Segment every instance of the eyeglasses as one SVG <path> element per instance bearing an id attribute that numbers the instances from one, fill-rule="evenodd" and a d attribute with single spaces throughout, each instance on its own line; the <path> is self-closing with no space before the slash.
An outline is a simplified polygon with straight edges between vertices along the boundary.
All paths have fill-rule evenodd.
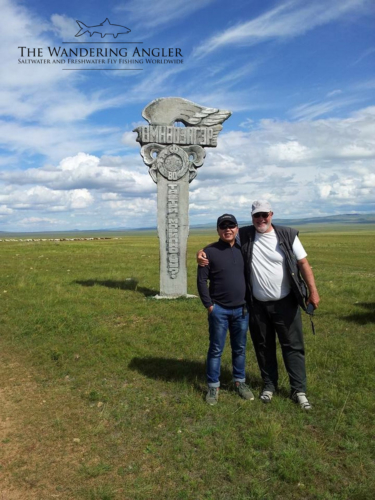
<path id="1" fill-rule="evenodd" d="M 237 227 L 238 226 L 234 223 L 222 223 L 224 224 L 219 224 L 219 229 L 224 230 L 229 229 L 233 229 Z"/>
<path id="2" fill-rule="evenodd" d="M 257 218 L 268 218 L 270 214 L 270 212 L 266 213 L 268 212 L 259 212 L 252 215 L 254 216 L 252 217 Z"/>

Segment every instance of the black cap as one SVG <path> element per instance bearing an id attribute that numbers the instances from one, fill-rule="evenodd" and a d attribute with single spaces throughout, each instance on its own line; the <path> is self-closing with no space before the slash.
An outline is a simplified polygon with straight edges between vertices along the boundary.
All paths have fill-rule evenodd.
<path id="1" fill-rule="evenodd" d="M 226 222 L 231 222 L 237 225 L 238 225 L 236 218 L 231 214 L 224 214 L 218 218 L 217 221 L 217 228 L 221 223 Z"/>

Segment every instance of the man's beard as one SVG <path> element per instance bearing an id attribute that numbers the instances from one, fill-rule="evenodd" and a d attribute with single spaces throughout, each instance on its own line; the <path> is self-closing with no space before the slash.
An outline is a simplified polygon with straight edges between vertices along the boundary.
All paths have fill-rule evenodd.
<path id="1" fill-rule="evenodd" d="M 265 224 L 263 224 L 259 227 L 256 225 L 255 224 L 256 231 L 263 234 L 264 233 L 268 231 L 271 226 L 271 221 L 270 221 Z"/>

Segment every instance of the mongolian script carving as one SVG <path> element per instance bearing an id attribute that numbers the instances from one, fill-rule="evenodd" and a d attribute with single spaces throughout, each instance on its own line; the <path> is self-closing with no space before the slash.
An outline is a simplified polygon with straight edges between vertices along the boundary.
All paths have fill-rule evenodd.
<path id="1" fill-rule="evenodd" d="M 179 186 L 176 182 L 175 184 L 168 184 L 167 199 L 167 259 L 168 263 L 167 268 L 169 274 L 172 279 L 175 279 L 179 270 Z"/>

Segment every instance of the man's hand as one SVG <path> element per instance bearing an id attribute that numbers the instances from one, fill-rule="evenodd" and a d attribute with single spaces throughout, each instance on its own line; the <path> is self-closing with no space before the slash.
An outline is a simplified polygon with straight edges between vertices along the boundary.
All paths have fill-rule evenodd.
<path id="1" fill-rule="evenodd" d="M 314 308 L 317 309 L 320 299 L 315 283 L 315 281 L 312 269 L 306 258 L 305 258 L 298 261 L 297 263 L 302 276 L 307 285 L 309 292 L 309 294 L 306 305 L 310 303 L 313 304 Z"/>
<path id="2" fill-rule="evenodd" d="M 211 313 L 213 309 L 213 305 L 211 306 L 210 306 L 207 308 L 208 314 L 212 314 Z"/>
<path id="3" fill-rule="evenodd" d="M 206 257 L 206 255 L 202 248 L 197 252 L 196 256 L 198 265 L 202 267 L 204 267 L 208 265 L 209 264 L 209 260 Z"/>
<path id="4" fill-rule="evenodd" d="M 312 303 L 315 309 L 317 308 L 320 301 L 320 298 L 318 293 L 316 289 L 315 291 L 309 294 L 306 305 L 307 305 L 310 303 Z"/>

